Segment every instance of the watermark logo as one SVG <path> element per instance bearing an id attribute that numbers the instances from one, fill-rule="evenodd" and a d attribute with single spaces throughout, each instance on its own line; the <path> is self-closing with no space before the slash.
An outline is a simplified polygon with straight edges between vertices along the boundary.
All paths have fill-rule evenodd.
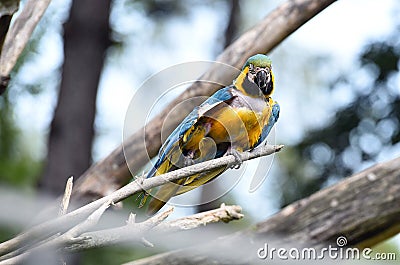
<path id="1" fill-rule="evenodd" d="M 338 247 L 343 247 L 347 245 L 347 238 L 343 236 L 340 236 L 336 239 L 336 243 Z"/>
<path id="2" fill-rule="evenodd" d="M 329 245 L 328 247 L 320 248 L 307 247 L 303 248 L 286 248 L 282 247 L 278 248 L 270 247 L 266 242 L 263 247 L 262 247 L 257 250 L 257 255 L 259 259 L 266 260 L 323 260 L 327 259 L 338 260 L 358 260 L 362 259 L 369 260 L 396 260 L 397 256 L 396 253 L 374 253 L 371 248 L 367 248 L 361 249 L 353 247 L 346 247 L 347 243 L 347 238 L 343 236 L 339 236 L 336 241 L 336 246 Z"/>

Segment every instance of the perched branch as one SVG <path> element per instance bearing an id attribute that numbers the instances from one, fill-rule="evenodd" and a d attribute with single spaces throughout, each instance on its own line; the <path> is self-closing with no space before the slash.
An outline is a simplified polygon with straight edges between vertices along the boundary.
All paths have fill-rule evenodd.
<path id="1" fill-rule="evenodd" d="M 67 214 L 33 227 L 27 231 L 7 241 L 0 244 L 0 255 L 10 252 L 28 243 L 32 239 L 40 239 L 46 238 L 58 232 L 63 232 L 74 226 L 89 216 L 93 212 L 104 204 L 110 201 L 116 203 L 136 193 L 156 187 L 178 179 L 193 175 L 197 173 L 227 165 L 233 164 L 237 159 L 232 155 L 200 163 L 148 179 L 144 179 L 140 178 L 137 180 L 128 184 L 122 188 L 105 197 L 84 206 Z M 260 146 L 251 152 L 247 152 L 241 153 L 241 160 L 244 161 L 271 154 L 280 151 L 283 147 L 281 144 L 274 146 Z"/>
<path id="2" fill-rule="evenodd" d="M 51 0 L 27 0 L 25 3 L 22 11 L 11 27 L 6 36 L 0 58 L 0 94 L 5 90 L 8 84 L 10 73 L 29 40 L 32 33 L 48 6 Z"/>
<path id="3" fill-rule="evenodd" d="M 335 185 L 317 192 L 309 197 L 293 203 L 265 221 L 258 224 L 253 228 L 233 234 L 206 244 L 157 255 L 129 263 L 130 265 L 183 264 L 191 265 L 212 264 L 256 264 L 260 262 L 265 265 L 266 260 L 260 260 L 257 255 L 257 250 L 261 248 L 266 244 L 271 248 L 285 247 L 286 249 L 295 248 L 312 247 L 319 250 L 330 245 L 337 247 L 336 241 L 339 236 L 344 236 L 347 240 L 347 246 L 370 247 L 400 232 L 400 157 L 388 162 L 376 165 L 342 181 Z"/>
<path id="4" fill-rule="evenodd" d="M 2 49 L 5 38 L 8 31 L 11 20 L 13 16 L 18 9 L 20 0 L 4 0 L 0 2 L 0 55 L 2 50 Z M 1 90 L 0 93 L 1 95 Z"/>
<path id="5" fill-rule="evenodd" d="M 122 145 L 117 148 L 106 158 L 90 167 L 77 181 L 74 188 L 73 197 L 79 197 L 87 199 L 96 199 L 107 195 L 127 183 L 132 178 L 127 166 L 127 162 L 132 170 L 138 170 L 148 162 L 148 156 L 155 157 L 161 145 L 161 127 L 164 133 L 168 135 L 194 107 L 193 101 L 186 99 L 213 94 L 220 86 L 214 84 L 230 84 L 235 77 L 235 72 L 222 71 L 214 66 L 200 77 L 200 80 L 207 80 L 211 82 L 196 82 L 172 102 L 143 128 L 133 135 Z M 257 53 L 267 53 L 303 24 L 334 2 L 336 0 L 292 0 L 284 3 L 272 12 L 254 27 L 246 32 L 218 56 L 217 61 L 240 69 L 247 58 Z M 184 106 L 180 112 L 170 116 L 165 120 L 166 115 L 177 105 Z M 129 159 L 125 160 L 124 151 Z"/>

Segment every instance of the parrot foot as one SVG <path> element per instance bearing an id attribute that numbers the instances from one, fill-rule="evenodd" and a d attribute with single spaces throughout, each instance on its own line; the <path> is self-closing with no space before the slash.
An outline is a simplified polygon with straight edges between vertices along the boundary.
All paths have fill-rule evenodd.
<path id="1" fill-rule="evenodd" d="M 184 167 L 187 167 L 195 164 L 194 160 L 190 158 L 185 158 L 184 163 Z"/>
<path id="2" fill-rule="evenodd" d="M 145 171 L 143 171 L 141 176 L 136 178 L 137 181 L 141 186 L 146 178 L 144 172 Z"/>
<path id="3" fill-rule="evenodd" d="M 232 169 L 239 169 L 243 162 L 241 158 L 240 152 L 235 149 L 230 149 L 227 153 L 227 155 L 233 155 L 235 158 L 235 162 L 234 162 L 230 165 L 228 166 Z"/>

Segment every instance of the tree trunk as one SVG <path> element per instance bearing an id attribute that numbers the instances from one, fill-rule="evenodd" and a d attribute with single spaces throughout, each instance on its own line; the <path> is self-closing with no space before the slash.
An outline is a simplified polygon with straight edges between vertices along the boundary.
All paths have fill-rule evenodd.
<path id="1" fill-rule="evenodd" d="M 239 0 L 230 0 L 227 2 L 231 5 L 230 6 L 229 20 L 226 28 L 224 34 L 225 39 L 224 48 L 225 50 L 232 43 L 238 31 L 241 14 L 240 9 L 240 5 Z"/>
<path id="2" fill-rule="evenodd" d="M 69 19 L 64 28 L 64 60 L 62 80 L 58 98 L 58 102 L 51 125 L 49 138 L 47 162 L 43 177 L 40 182 L 40 188 L 51 193 L 58 195 L 62 193 L 67 179 L 70 175 L 79 176 L 91 165 L 91 153 L 94 134 L 94 122 L 96 107 L 96 98 L 99 80 L 104 61 L 105 53 L 110 44 L 109 35 L 109 23 L 110 1 L 80 0 L 73 1 Z"/>

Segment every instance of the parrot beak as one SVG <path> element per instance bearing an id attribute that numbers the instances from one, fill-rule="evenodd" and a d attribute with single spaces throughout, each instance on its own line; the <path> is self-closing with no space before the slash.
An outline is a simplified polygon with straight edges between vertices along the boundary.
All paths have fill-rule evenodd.
<path id="1" fill-rule="evenodd" d="M 264 91 L 266 87 L 268 82 L 270 82 L 270 76 L 269 71 L 268 73 L 266 69 L 260 69 L 256 74 L 254 81 L 261 90 Z"/>

